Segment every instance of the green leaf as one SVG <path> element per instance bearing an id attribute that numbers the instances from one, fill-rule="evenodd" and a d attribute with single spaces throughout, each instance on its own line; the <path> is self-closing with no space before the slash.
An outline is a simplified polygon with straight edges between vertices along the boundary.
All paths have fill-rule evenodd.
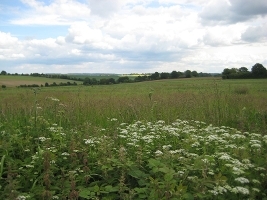
<path id="1" fill-rule="evenodd" d="M 105 186 L 105 191 L 110 192 L 117 192 L 118 191 L 118 187 L 114 187 L 110 185 L 106 185 L 108 186 Z"/>
<path id="2" fill-rule="evenodd" d="M 138 194 L 142 193 L 146 193 L 147 189 L 145 188 L 134 188 L 134 189 Z"/>
<path id="3" fill-rule="evenodd" d="M 168 173 L 164 175 L 164 180 L 167 181 L 171 181 L 173 178 L 173 174 L 169 173 Z"/>
<path id="4" fill-rule="evenodd" d="M 214 185 L 211 183 L 205 182 L 207 183 L 204 183 L 205 186 L 212 189 L 213 187 L 214 189 Z"/>
<path id="5" fill-rule="evenodd" d="M 95 192 L 99 192 L 100 189 L 98 185 L 95 185 L 93 188 L 94 193 Z"/>
<path id="6" fill-rule="evenodd" d="M 158 167 L 162 164 L 161 163 L 159 160 L 153 159 L 152 158 L 147 161 L 149 162 L 148 166 L 152 168 L 157 167 Z"/>
<path id="7" fill-rule="evenodd" d="M 183 186 L 181 182 L 177 187 L 177 191 L 180 193 L 185 193 L 187 190 L 187 186 Z"/>
<path id="8" fill-rule="evenodd" d="M 143 178 L 147 177 L 147 174 L 146 174 L 142 171 L 136 168 L 131 169 L 128 173 L 129 175 L 135 178 Z"/>
<path id="9" fill-rule="evenodd" d="M 187 193 L 183 195 L 183 198 L 186 200 L 194 200 L 194 196 L 190 193 Z"/>
<path id="10" fill-rule="evenodd" d="M 87 199 L 91 199 L 91 191 L 85 188 L 84 188 L 82 189 L 81 189 L 79 193 L 79 197 L 81 197 Z"/>
<path id="11" fill-rule="evenodd" d="M 0 172 L 0 179 L 2 177 L 4 165 L 5 155 L 3 155 L 1 159 Z"/>

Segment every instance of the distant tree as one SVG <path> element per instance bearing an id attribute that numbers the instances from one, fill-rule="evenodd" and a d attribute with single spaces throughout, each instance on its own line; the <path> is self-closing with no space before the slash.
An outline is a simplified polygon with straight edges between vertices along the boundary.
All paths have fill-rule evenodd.
<path id="1" fill-rule="evenodd" d="M 101 80 L 100 78 L 99 84 L 102 85 L 108 84 L 108 79 L 104 78 L 102 78 Z"/>
<path id="2" fill-rule="evenodd" d="M 1 70 L 1 75 L 7 75 L 7 72 L 3 70 L 2 72 Z"/>
<path id="3" fill-rule="evenodd" d="M 168 79 L 170 76 L 170 74 L 166 72 L 162 72 L 160 75 L 160 78 L 163 79 Z"/>
<path id="4" fill-rule="evenodd" d="M 184 73 L 186 78 L 191 78 L 192 76 L 192 72 L 190 70 L 186 70 Z"/>
<path id="5" fill-rule="evenodd" d="M 108 84 L 115 84 L 116 82 L 114 78 L 109 78 L 108 80 Z"/>
<path id="6" fill-rule="evenodd" d="M 242 67 L 237 70 L 240 72 L 248 72 L 248 69 L 246 67 Z"/>
<path id="7" fill-rule="evenodd" d="M 173 71 L 170 73 L 170 77 L 173 79 L 174 79 L 179 77 L 179 73 L 177 71 Z"/>
<path id="8" fill-rule="evenodd" d="M 130 80 L 128 76 L 123 76 L 125 77 L 119 77 L 117 80 L 118 83 L 126 83 L 130 82 Z"/>
<path id="9" fill-rule="evenodd" d="M 158 72 L 154 72 L 156 73 L 151 74 L 150 78 L 153 80 L 157 80 L 160 79 L 160 74 Z"/>
<path id="10" fill-rule="evenodd" d="M 49 87 L 49 85 L 46 81 L 45 86 L 45 87 Z"/>
<path id="11" fill-rule="evenodd" d="M 192 71 L 191 75 L 194 77 L 198 77 L 198 72 L 196 71 Z"/>
<path id="12" fill-rule="evenodd" d="M 237 76 L 234 74 L 236 74 L 240 71 L 236 68 L 234 68 L 228 69 L 230 68 L 225 68 L 222 73 L 222 77 L 223 79 L 227 79 L 232 78 Z"/>
<path id="13" fill-rule="evenodd" d="M 6 87 L 6 85 L 2 85 L 2 88 L 5 89 Z"/>
<path id="14" fill-rule="evenodd" d="M 92 84 L 92 82 L 90 78 L 88 77 L 86 77 L 83 82 L 83 85 L 88 85 Z"/>
<path id="15" fill-rule="evenodd" d="M 92 86 L 93 85 L 97 85 L 99 83 L 96 78 L 92 78 L 91 81 Z"/>
<path id="16" fill-rule="evenodd" d="M 251 71 L 253 76 L 257 78 L 260 78 L 267 77 L 267 72 L 266 68 L 261 64 L 257 63 L 252 67 Z"/>

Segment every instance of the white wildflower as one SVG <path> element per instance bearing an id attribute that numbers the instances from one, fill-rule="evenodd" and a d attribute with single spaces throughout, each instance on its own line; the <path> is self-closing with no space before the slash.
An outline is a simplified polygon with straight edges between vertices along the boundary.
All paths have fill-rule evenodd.
<path id="1" fill-rule="evenodd" d="M 111 118 L 110 121 L 117 121 L 119 119 L 113 118 Z"/>
<path id="2" fill-rule="evenodd" d="M 234 180 L 243 184 L 245 183 L 249 183 L 249 180 L 243 177 L 239 177 Z"/>
<path id="3" fill-rule="evenodd" d="M 255 184 L 261 184 L 261 182 L 255 179 L 254 179 L 251 181 Z"/>
<path id="4" fill-rule="evenodd" d="M 257 193 L 259 193 L 261 191 L 257 188 L 252 188 L 253 191 Z"/>
<path id="5" fill-rule="evenodd" d="M 233 174 L 240 175 L 245 173 L 243 170 L 236 167 L 231 168 L 233 169 Z"/>
<path id="6" fill-rule="evenodd" d="M 248 189 L 243 187 L 238 186 L 233 188 L 232 187 L 232 192 L 236 193 L 240 193 L 246 195 L 250 194 L 249 193 L 249 190 Z"/>
<path id="7" fill-rule="evenodd" d="M 21 195 L 17 197 L 16 200 L 25 200 L 31 197 L 29 196 L 25 196 Z"/>
<path id="8" fill-rule="evenodd" d="M 259 144 L 253 144 L 252 143 L 251 148 L 257 148 L 257 149 L 261 148 L 261 145 Z"/>
<path id="9" fill-rule="evenodd" d="M 156 156 L 159 156 L 163 154 L 164 153 L 159 150 L 158 150 L 155 152 Z"/>
<path id="10" fill-rule="evenodd" d="M 218 158 L 221 160 L 231 160 L 231 156 L 226 153 L 222 153 L 224 154 Z"/>
<path id="11" fill-rule="evenodd" d="M 173 146 L 169 145 L 164 145 L 162 146 L 163 150 L 167 150 L 171 148 Z"/>

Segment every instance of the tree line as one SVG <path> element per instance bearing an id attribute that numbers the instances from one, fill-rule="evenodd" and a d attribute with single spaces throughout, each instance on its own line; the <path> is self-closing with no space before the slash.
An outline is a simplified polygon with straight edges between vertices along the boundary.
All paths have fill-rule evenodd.
<path id="1" fill-rule="evenodd" d="M 119 77 L 116 81 L 114 78 L 105 78 L 98 80 L 97 80 L 94 78 L 90 79 L 92 78 L 86 77 L 83 81 L 83 85 L 106 85 L 110 84 L 129 83 L 137 82 L 148 81 L 164 79 L 173 79 L 182 78 L 201 77 L 210 77 L 213 75 L 209 73 L 203 73 L 201 72 L 199 73 L 195 71 L 186 70 L 185 72 L 175 71 L 170 72 L 172 73 L 164 72 L 161 73 L 157 72 L 153 73 L 150 75 L 140 75 L 132 79 L 130 77 L 126 76 Z"/>
<path id="2" fill-rule="evenodd" d="M 251 71 L 247 70 L 249 69 L 245 67 L 238 68 L 234 68 L 228 69 L 230 68 L 225 68 L 222 73 L 222 78 L 225 79 L 242 79 L 259 78 L 267 78 L 267 71 L 265 67 L 261 64 L 260 63 L 256 63 L 253 67 L 252 65 Z"/>
<path id="3" fill-rule="evenodd" d="M 165 72 L 155 72 L 149 75 L 141 75 L 137 76 L 133 79 L 128 76 L 124 76 L 120 77 L 116 80 L 113 78 L 102 78 L 98 80 L 96 78 L 84 77 L 86 78 L 78 77 L 72 77 L 65 74 L 45 74 L 41 73 L 21 74 L 16 73 L 14 74 L 7 73 L 6 71 L 2 71 L 0 74 L 3 75 L 14 75 L 39 77 L 52 78 L 63 79 L 67 80 L 82 81 L 84 86 L 85 85 L 108 85 L 110 84 L 129 83 L 147 81 L 157 80 L 164 79 L 176 79 L 181 78 L 202 77 L 210 77 L 213 75 L 209 73 L 204 73 L 195 71 L 187 70 L 183 72 L 173 70 L 171 73 Z M 60 83 L 58 84 L 54 82 L 55 83 L 51 84 L 45 83 L 45 85 L 41 85 L 41 87 L 60 86 L 64 86 L 77 85 L 77 83 L 76 82 L 72 83 L 69 82 L 65 83 Z M 39 85 L 35 84 L 31 85 L 21 85 L 18 87 L 39 87 Z"/>

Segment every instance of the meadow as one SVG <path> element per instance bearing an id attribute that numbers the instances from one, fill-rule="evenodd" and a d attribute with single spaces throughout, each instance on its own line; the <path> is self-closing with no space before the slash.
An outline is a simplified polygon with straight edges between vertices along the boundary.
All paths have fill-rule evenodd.
<path id="1" fill-rule="evenodd" d="M 267 79 L 241 80 L 223 80 L 219 78 L 191 78 L 187 79 L 164 80 L 123 84 L 87 86 L 44 87 L 31 89 L 27 88 L 12 88 L 0 89 L 0 194 L 0 199 L 166 199 L 266 199 L 267 189 L 266 167 L 267 163 L 267 83 Z"/>
<path id="2" fill-rule="evenodd" d="M 3 85 L 7 86 L 8 87 L 16 87 L 22 85 L 29 85 L 36 84 L 40 86 L 43 85 L 44 87 L 45 83 L 51 84 L 54 83 L 54 82 L 58 84 L 62 82 L 63 83 L 69 82 L 67 81 L 73 82 L 73 81 L 61 79 L 56 79 L 41 77 L 25 76 L 17 75 L 1 75 L 0 78 L 0 86 Z M 81 81 L 76 81 L 77 83 L 81 83 Z"/>

